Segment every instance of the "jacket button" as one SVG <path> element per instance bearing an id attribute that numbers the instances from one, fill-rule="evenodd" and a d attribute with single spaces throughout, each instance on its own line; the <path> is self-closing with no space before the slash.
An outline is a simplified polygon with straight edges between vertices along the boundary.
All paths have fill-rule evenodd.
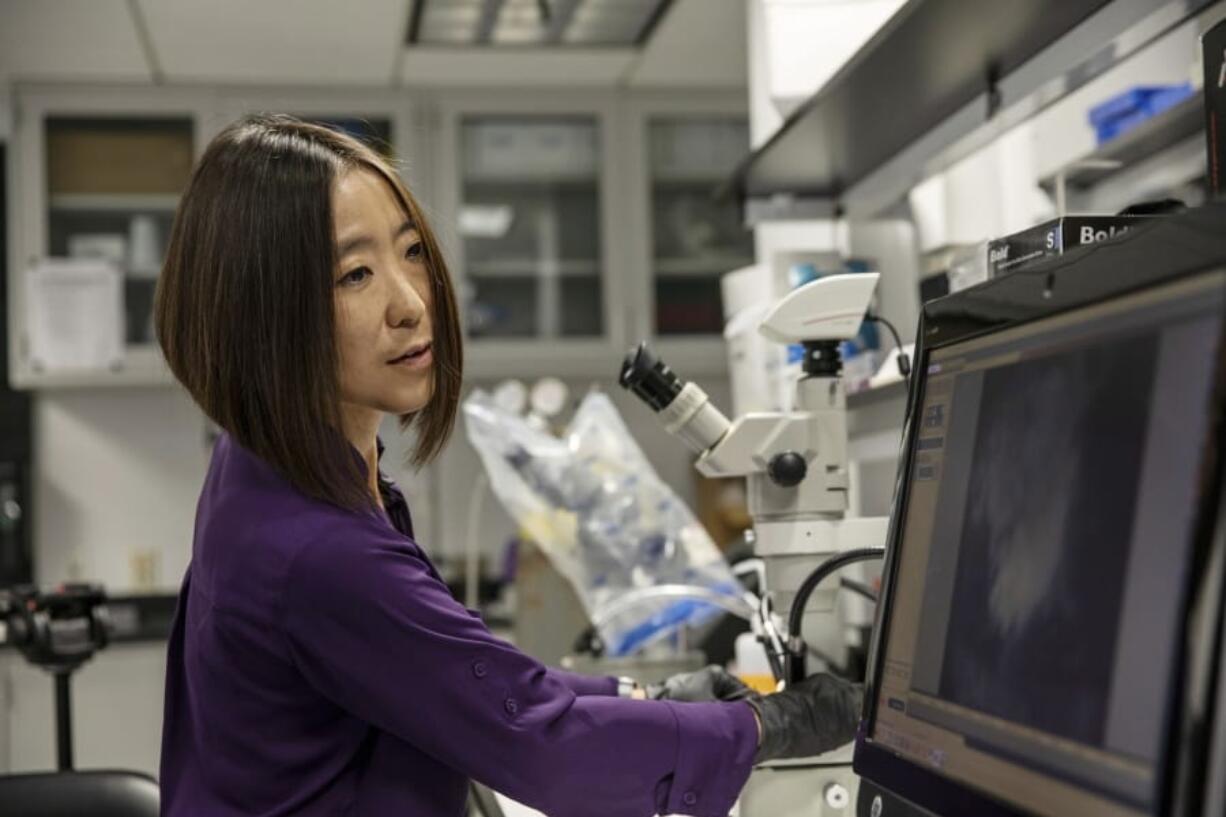
<path id="1" fill-rule="evenodd" d="M 692 791 L 688 791 L 683 794 L 682 801 L 687 806 L 693 806 L 697 803 L 698 799 L 697 795 Z"/>
<path id="2" fill-rule="evenodd" d="M 472 671 L 474 676 L 479 679 L 486 677 L 488 670 L 486 664 L 482 661 L 476 661 L 472 666 Z"/>
<path id="3" fill-rule="evenodd" d="M 504 710 L 510 715 L 515 715 L 518 711 L 518 703 L 512 698 L 507 698 L 504 702 Z"/>

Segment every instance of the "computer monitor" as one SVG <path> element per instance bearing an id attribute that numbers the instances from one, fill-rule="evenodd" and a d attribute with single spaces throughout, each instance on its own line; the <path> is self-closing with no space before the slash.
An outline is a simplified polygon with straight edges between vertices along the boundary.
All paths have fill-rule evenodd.
<path id="1" fill-rule="evenodd" d="M 1194 620 L 1208 604 L 1220 623 L 1221 538 L 1216 533 L 1226 305 L 1226 241 L 1191 231 L 1197 253 L 1170 250 L 1180 233 L 1166 225 L 1127 241 L 926 306 L 883 592 L 870 667 L 865 716 L 854 766 L 871 783 L 935 814 L 1135 817 L 1169 813 L 1178 775 L 1187 776 L 1191 704 L 1190 677 L 1215 647 L 1193 642 Z M 1202 212 L 1181 223 L 1208 227 Z M 891 817 L 880 804 L 859 813 Z"/>

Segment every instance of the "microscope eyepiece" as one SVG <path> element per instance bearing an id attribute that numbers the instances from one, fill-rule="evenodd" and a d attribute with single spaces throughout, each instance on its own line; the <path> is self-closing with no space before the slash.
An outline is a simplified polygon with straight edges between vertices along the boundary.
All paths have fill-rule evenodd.
<path id="1" fill-rule="evenodd" d="M 654 355 L 644 341 L 628 353 L 623 364 L 619 378 L 619 382 L 622 387 L 630 390 L 654 410 L 658 412 L 669 406 L 681 391 L 684 385 L 671 369 Z"/>

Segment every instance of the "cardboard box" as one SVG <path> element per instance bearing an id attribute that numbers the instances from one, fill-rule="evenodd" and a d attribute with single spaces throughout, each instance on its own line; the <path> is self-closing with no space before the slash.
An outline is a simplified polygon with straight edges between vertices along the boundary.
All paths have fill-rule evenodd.
<path id="1" fill-rule="evenodd" d="M 1226 120 L 1226 19 L 1215 25 L 1203 34 L 1201 40 L 1204 68 L 1204 91 L 1208 161 L 1208 178 L 1211 197 L 1221 196 L 1226 181 L 1223 175 L 1226 171 Z"/>
<path id="2" fill-rule="evenodd" d="M 190 131 L 183 133 L 165 130 L 68 128 L 58 127 L 47 131 L 47 164 L 49 189 L 52 194 L 178 194 L 185 188 L 192 169 L 193 157 Z"/>
<path id="3" fill-rule="evenodd" d="M 994 277 L 1018 271 L 1076 248 L 1093 244 L 1121 235 L 1134 226 L 1153 216 L 1066 216 L 988 243 L 987 252 L 988 276 Z"/>

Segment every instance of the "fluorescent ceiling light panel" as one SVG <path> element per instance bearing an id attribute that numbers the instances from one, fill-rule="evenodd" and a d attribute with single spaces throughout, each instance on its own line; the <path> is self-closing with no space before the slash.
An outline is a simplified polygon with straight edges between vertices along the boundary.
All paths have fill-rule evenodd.
<path id="1" fill-rule="evenodd" d="M 475 47 L 574 46 L 628 47 L 643 45 L 674 0 L 415 0 L 407 38 L 408 45 L 466 45 Z"/>

